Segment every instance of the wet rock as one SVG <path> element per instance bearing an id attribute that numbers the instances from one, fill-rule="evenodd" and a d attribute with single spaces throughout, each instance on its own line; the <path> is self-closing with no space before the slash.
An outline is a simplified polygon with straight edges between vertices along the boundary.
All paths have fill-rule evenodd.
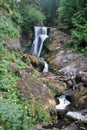
<path id="1" fill-rule="evenodd" d="M 55 79 L 55 77 L 52 73 L 48 72 L 49 73 L 42 73 L 43 77 L 42 75 L 41 78 L 43 81 L 48 87 L 48 89 L 49 87 L 52 92 L 54 96 L 58 96 L 63 94 L 64 91 L 67 87 L 66 83 L 63 82 Z"/>
<path id="2" fill-rule="evenodd" d="M 45 55 L 46 59 L 50 66 L 50 68 L 55 68 L 55 73 L 59 72 L 64 75 L 71 76 L 77 75 L 75 74 L 79 71 L 87 72 L 87 57 L 83 56 L 83 54 L 78 53 L 66 48 L 65 45 L 67 41 L 71 39 L 72 40 L 68 34 L 63 33 L 63 32 L 56 29 L 51 29 L 50 37 L 50 41 L 47 47 L 48 47 L 49 53 Z"/>
<path id="3" fill-rule="evenodd" d="M 23 56 L 23 60 L 27 62 L 30 62 L 34 68 L 38 70 L 38 71 L 42 71 L 44 67 L 44 62 L 41 61 L 37 56 L 30 54 L 24 54 Z"/>
<path id="4" fill-rule="evenodd" d="M 73 124 L 70 125 L 65 128 L 61 129 L 62 130 L 77 130 L 79 129 L 75 126 L 77 125 L 71 125 Z"/>
<path id="5" fill-rule="evenodd" d="M 84 122 L 87 123 L 87 114 L 84 115 L 80 112 L 69 111 L 66 115 L 68 117 L 74 120 L 79 120 Z"/>
<path id="6" fill-rule="evenodd" d="M 52 130 L 50 128 L 46 129 L 47 128 L 43 128 L 43 124 L 37 124 L 35 128 L 35 130 Z"/>
<path id="7" fill-rule="evenodd" d="M 49 110 L 54 109 L 55 103 L 54 97 L 53 96 L 49 88 L 44 84 L 40 78 L 39 76 L 39 78 L 35 76 L 32 76 L 26 72 L 24 72 L 20 80 L 17 85 L 17 87 L 18 87 L 22 98 L 26 98 L 32 101 L 36 101 L 40 103 L 44 106 L 44 109 L 51 111 Z"/>
<path id="8" fill-rule="evenodd" d="M 82 82 L 81 83 L 85 86 L 83 87 L 87 87 L 87 72 L 80 71 L 76 74 L 75 79 L 76 83 Z"/>
<path id="9" fill-rule="evenodd" d="M 87 91 L 83 86 L 79 86 L 78 90 L 75 90 L 68 93 L 66 97 L 70 102 L 71 100 L 72 105 L 72 109 L 74 106 L 74 109 L 78 109 L 76 108 L 80 109 L 84 109 L 87 108 L 87 95 L 86 91 Z"/>

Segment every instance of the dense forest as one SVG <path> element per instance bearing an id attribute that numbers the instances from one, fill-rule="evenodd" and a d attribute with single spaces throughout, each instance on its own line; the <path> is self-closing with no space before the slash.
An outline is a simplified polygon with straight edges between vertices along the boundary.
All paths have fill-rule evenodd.
<path id="1" fill-rule="evenodd" d="M 26 1 L 21 0 L 20 2 L 16 0 L 15 1 L 11 0 L 6 1 L 2 0 L 0 2 L 0 4 L 1 12 L 0 10 L 1 16 L 1 21 L 0 23 L 6 18 L 10 17 L 14 25 L 13 27 L 18 26 L 22 27 L 26 33 L 28 33 L 33 30 L 32 29 L 34 25 L 44 25 L 50 27 L 55 27 L 59 28 L 63 30 L 68 30 L 77 41 L 78 46 L 80 46 L 80 45 L 85 48 L 86 47 L 87 37 L 87 2 L 84 0 L 83 1 L 77 0 L 70 1 L 66 0 L 42 0 L 33 0 L 35 1 L 29 0 L 24 0 Z M 7 16 L 3 14 L 6 10 L 8 12 L 8 16 Z M 13 29 L 14 32 L 14 34 L 16 30 Z M 3 24 L 2 26 L 1 24 L 1 30 L 2 28 Z M 3 37 L 2 35 L 1 39 Z M 4 31 L 7 29 L 3 30 Z M 9 30 L 10 32 L 10 29 Z"/>
<path id="2" fill-rule="evenodd" d="M 20 78 L 20 75 L 17 70 L 12 70 L 10 66 L 14 63 L 14 67 L 20 68 L 20 70 L 24 68 L 25 67 L 26 68 L 30 65 L 30 61 L 26 59 L 26 62 L 19 58 L 20 56 L 21 58 L 21 53 L 18 52 L 14 50 L 13 51 L 5 48 L 6 45 L 8 41 L 13 40 L 19 40 L 20 38 L 20 29 L 22 30 L 24 34 L 29 36 L 33 31 L 33 27 L 36 26 L 44 26 L 56 28 L 68 33 L 72 36 L 72 39 L 75 39 L 75 42 L 72 46 L 69 40 L 68 44 L 68 47 L 74 47 L 81 52 L 85 54 L 87 54 L 87 1 L 85 0 L 0 0 L 0 130 L 32 130 L 34 129 L 34 125 L 39 122 L 47 122 L 46 112 L 38 102 L 34 102 L 33 104 L 27 100 L 25 99 L 21 99 L 20 96 L 19 92 L 17 89 L 16 85 Z"/>

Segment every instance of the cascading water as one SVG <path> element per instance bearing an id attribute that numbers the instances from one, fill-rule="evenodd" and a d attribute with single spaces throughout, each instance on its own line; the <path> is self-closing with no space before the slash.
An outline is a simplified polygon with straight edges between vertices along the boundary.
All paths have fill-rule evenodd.
<path id="1" fill-rule="evenodd" d="M 41 53 L 43 45 L 44 42 L 47 37 L 48 37 L 47 32 L 47 28 L 45 27 L 39 27 L 35 26 L 34 28 L 35 34 L 35 38 L 33 42 L 32 49 L 32 53 L 38 56 L 39 57 Z"/>
<path id="2" fill-rule="evenodd" d="M 48 72 L 48 65 L 44 60 L 44 67 L 43 72 Z"/>
<path id="3" fill-rule="evenodd" d="M 40 57 L 41 52 L 43 47 L 43 44 L 46 38 L 48 37 L 47 32 L 47 28 L 45 27 L 40 27 L 36 26 L 34 27 L 35 35 L 35 39 L 34 39 L 32 47 L 31 52 L 37 56 Z M 48 72 L 48 65 L 44 60 L 43 58 L 44 66 L 43 72 Z"/>

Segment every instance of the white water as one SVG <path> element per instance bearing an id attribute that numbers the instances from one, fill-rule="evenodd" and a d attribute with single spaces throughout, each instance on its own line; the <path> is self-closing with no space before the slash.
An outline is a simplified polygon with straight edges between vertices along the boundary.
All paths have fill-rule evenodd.
<path id="1" fill-rule="evenodd" d="M 47 32 L 47 28 L 45 27 L 41 27 L 35 26 L 34 28 L 35 34 L 35 38 L 33 42 L 32 49 L 32 53 L 38 56 L 39 57 L 41 53 L 43 46 L 43 44 L 46 38 L 48 37 Z"/>
<path id="2" fill-rule="evenodd" d="M 56 105 L 56 109 L 58 110 L 62 110 L 66 109 L 66 105 L 67 107 L 70 103 L 65 97 L 64 95 L 60 97 L 58 97 L 59 101 L 60 104 Z"/>
<path id="3" fill-rule="evenodd" d="M 32 50 L 31 50 L 33 54 L 39 57 L 40 57 L 41 52 L 43 47 L 43 44 L 46 38 L 48 37 L 47 32 L 47 28 L 45 27 L 41 27 L 35 26 L 34 28 L 35 36 L 32 47 Z M 42 57 L 42 62 L 44 62 L 44 67 L 43 72 L 48 72 L 48 65 L 44 60 Z"/>
<path id="4" fill-rule="evenodd" d="M 48 72 L 48 64 L 44 61 L 43 60 L 44 63 L 44 67 L 43 72 Z"/>

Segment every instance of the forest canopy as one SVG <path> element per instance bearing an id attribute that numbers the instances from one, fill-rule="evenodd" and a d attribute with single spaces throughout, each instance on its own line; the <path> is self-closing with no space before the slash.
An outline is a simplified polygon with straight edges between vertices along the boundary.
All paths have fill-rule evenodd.
<path id="1" fill-rule="evenodd" d="M 10 16 L 15 24 L 22 27 L 26 33 L 28 33 L 32 31 L 33 26 L 37 25 L 42 26 L 44 25 L 50 27 L 55 27 L 61 29 L 65 31 L 68 30 L 68 32 L 70 32 L 72 36 L 76 39 L 78 46 L 81 46 L 86 47 L 87 39 L 87 1 L 85 0 L 0 0 L 0 8 L 2 9 L 0 12 L 3 13 L 2 11 L 3 9 L 8 11 Z"/>

